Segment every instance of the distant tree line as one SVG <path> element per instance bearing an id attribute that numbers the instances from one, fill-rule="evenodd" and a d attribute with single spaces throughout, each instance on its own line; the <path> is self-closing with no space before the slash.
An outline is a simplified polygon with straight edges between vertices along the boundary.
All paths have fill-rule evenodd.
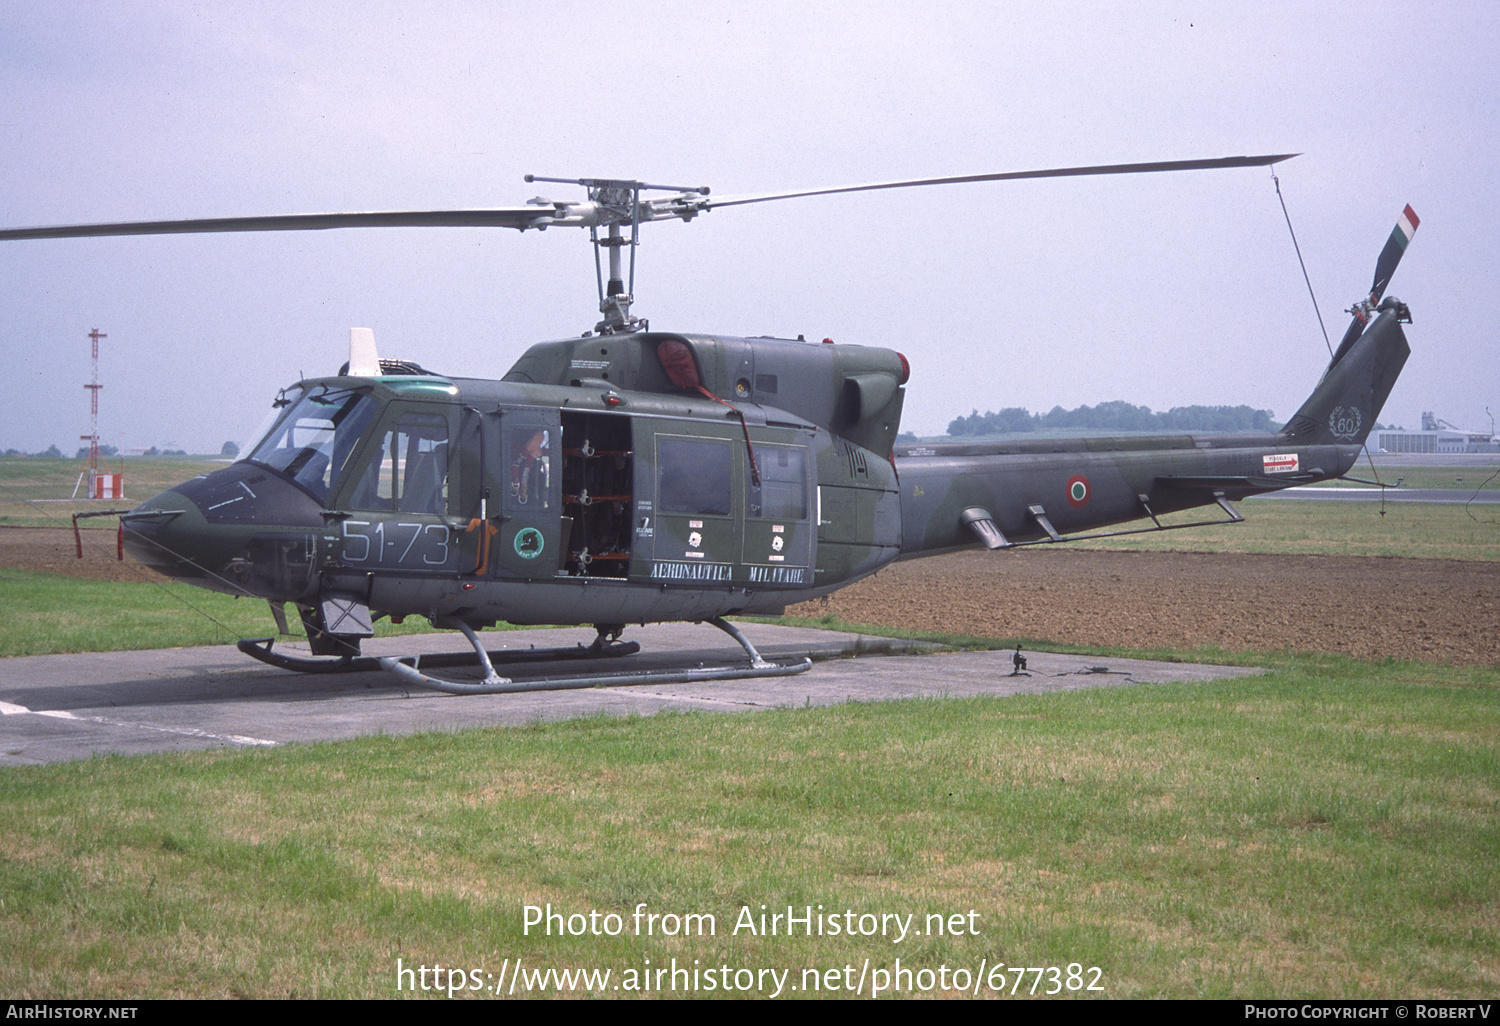
<path id="1" fill-rule="evenodd" d="M 1046 414 L 1035 414 L 1021 408 L 1009 408 L 981 414 L 975 409 L 969 416 L 956 418 L 948 425 L 949 436 L 970 436 L 1047 431 L 1090 430 L 1157 432 L 1203 431 L 1216 432 L 1273 432 L 1279 429 L 1270 410 L 1259 410 L 1244 406 L 1185 406 L 1160 413 L 1121 401 L 1111 401 L 1094 406 L 1082 405 L 1071 411 L 1056 406 Z"/>
<path id="2" fill-rule="evenodd" d="M 14 447 L 8 448 L 0 454 L 7 457 L 25 457 L 34 456 L 46 458 L 61 458 L 65 455 L 57 445 L 53 445 L 43 452 L 29 453 Z M 182 449 L 164 449 L 154 446 L 135 455 L 148 457 L 163 456 L 188 456 L 187 451 Z M 239 447 L 234 441 L 226 441 L 221 448 L 221 455 L 233 458 L 239 455 Z M 101 457 L 112 458 L 120 456 L 120 450 L 115 446 L 101 443 L 99 450 Z M 89 447 L 79 447 L 75 453 L 75 459 L 86 459 L 89 454 Z"/>
<path id="3" fill-rule="evenodd" d="M 186 450 L 176 449 L 163 449 L 153 446 L 139 453 L 143 456 L 147 457 L 162 456 L 187 456 Z M 119 455 L 119 450 L 114 445 L 100 444 L 99 451 L 101 456 L 111 458 Z M 88 447 L 80 447 L 77 451 L 76 457 L 80 459 L 88 458 L 89 452 Z"/>

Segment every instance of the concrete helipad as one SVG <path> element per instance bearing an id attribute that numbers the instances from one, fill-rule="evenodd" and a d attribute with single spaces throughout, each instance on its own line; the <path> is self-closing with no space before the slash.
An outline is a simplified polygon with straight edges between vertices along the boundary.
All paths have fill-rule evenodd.
<path id="1" fill-rule="evenodd" d="M 807 673 L 789 677 L 686 684 L 655 684 L 484 696 L 456 696 L 410 687 L 384 671 L 341 675 L 301 675 L 260 664 L 230 646 L 0 659 L 0 765 L 21 765 L 83 758 L 104 753 L 130 754 L 221 747 L 251 747 L 384 734 L 521 724 L 586 715 L 649 715 L 668 708 L 729 712 L 927 696 L 1006 695 L 1173 681 L 1199 681 L 1260 673 L 1256 669 L 1027 651 L 1030 676 L 1012 676 L 1010 651 L 908 654 L 905 643 L 882 638 L 752 623 L 739 625 L 766 658 L 810 654 L 819 659 Z M 674 624 L 630 629 L 625 637 L 642 643 L 642 653 L 601 664 L 605 671 L 650 666 L 744 665 L 745 654 L 732 640 L 706 625 Z M 518 649 L 564 646 L 592 641 L 592 629 L 576 628 L 486 634 L 488 645 Z M 453 651 L 464 647 L 457 634 L 430 634 L 367 642 L 366 655 L 401 655 Z M 515 678 L 578 672 L 591 663 L 569 662 L 565 668 L 527 664 L 500 668 Z M 438 672 L 457 681 L 467 673 L 461 669 Z"/>

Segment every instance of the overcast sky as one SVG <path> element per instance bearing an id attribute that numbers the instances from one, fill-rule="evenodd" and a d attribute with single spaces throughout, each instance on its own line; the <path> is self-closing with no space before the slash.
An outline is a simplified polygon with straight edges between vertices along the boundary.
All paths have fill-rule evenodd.
<path id="1" fill-rule="evenodd" d="M 1486 314 L 1500 256 L 1500 6 L 1494 3 L 1296 2 L 668 3 L 397 3 L 5 0 L 0 18 L 0 226 L 320 211 L 511 206 L 538 194 L 578 200 L 582 190 L 525 184 L 522 175 L 625 177 L 736 194 L 915 177 L 1077 165 L 1300 151 L 1276 171 L 1329 332 L 1337 340 L 1404 203 L 1423 221 L 1389 292 L 1410 303 L 1412 358 L 1380 420 L 1416 427 L 1422 410 L 1480 431 L 1500 409 L 1500 358 Z M 954 416 L 1016 405 L 1039 411 L 1119 399 L 1161 410 L 1188 404 L 1247 404 L 1287 418 L 1311 389 L 1329 358 L 1267 168 L 915 189 L 730 208 L 643 229 L 635 308 L 655 329 L 824 339 L 899 348 L 913 364 L 904 428 L 937 435 Z M 581 334 L 599 319 L 585 231 L 397 230 L 0 242 L 0 349 L 6 360 L 0 448 L 76 450 L 88 428 L 89 330 L 102 331 L 100 433 L 109 445 L 212 451 L 253 431 L 281 385 L 338 370 L 352 325 L 373 327 L 381 351 L 454 375 L 501 376 L 530 342 Z"/>

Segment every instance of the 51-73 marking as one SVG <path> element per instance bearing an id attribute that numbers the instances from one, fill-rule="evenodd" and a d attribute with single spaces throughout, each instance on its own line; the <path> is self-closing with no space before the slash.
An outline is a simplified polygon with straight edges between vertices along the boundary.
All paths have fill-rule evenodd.
<path id="1" fill-rule="evenodd" d="M 339 560 L 348 565 L 367 564 L 435 569 L 447 567 L 452 553 L 451 534 L 447 525 L 417 522 L 344 520 L 342 526 L 343 545 Z"/>

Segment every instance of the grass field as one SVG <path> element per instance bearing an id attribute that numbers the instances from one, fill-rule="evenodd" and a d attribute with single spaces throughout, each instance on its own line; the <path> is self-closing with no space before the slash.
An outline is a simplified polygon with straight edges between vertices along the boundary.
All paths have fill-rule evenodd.
<path id="1" fill-rule="evenodd" d="M 176 484 L 225 465 L 225 460 L 205 457 L 142 457 L 108 461 L 110 471 L 123 471 L 127 498 L 123 500 L 71 500 L 84 465 L 82 460 L 0 456 L 0 526 L 71 526 L 71 514 L 83 511 L 131 507 Z M 107 517 L 79 522 L 83 528 L 114 530 L 115 522 Z M 87 494 L 86 481 L 80 493 Z"/>
<path id="2" fill-rule="evenodd" d="M 503 729 L 0 769 L 0 992 L 10 998 L 313 997 L 483 996 L 491 989 L 546 995 L 777 996 L 932 995 L 1106 997 L 1493 998 L 1500 974 L 1500 671 L 1254 652 L 1227 658 L 1272 669 L 1266 676 L 1207 684 L 1142 686 L 995 699 L 930 700 L 722 715 L 597 718 Z M 6 645 L 75 646 L 223 642 L 219 627 L 192 641 L 176 598 L 146 599 L 153 586 L 94 583 L 0 572 Z M 1335 542 L 1376 547 L 1391 533 L 1341 520 L 1299 530 L 1285 503 L 1265 502 L 1226 537 L 1267 529 L 1267 552 Z M 1494 542 L 1433 519 L 1395 535 L 1470 559 L 1493 559 Z M 188 590 L 230 634 L 266 633 L 265 605 Z M 825 925 L 823 934 L 786 936 L 787 908 Z M 138 617 L 111 627 L 92 622 L 123 606 Z M 1211 549 L 1202 532 L 1174 532 L 1182 545 Z M 776 936 L 761 935 L 760 914 L 784 916 Z M 828 932 L 833 916 L 867 936 Z"/>
<path id="3" fill-rule="evenodd" d="M 234 598 L 162 579 L 148 579 L 139 583 L 92 581 L 48 574 L 0 569 L 0 606 L 8 611 L 0 623 L 0 657 L 95 651 L 117 651 L 234 643 L 242 638 L 264 637 L 275 633 L 276 626 L 265 601 Z M 385 619 L 376 624 L 377 637 L 431 631 L 426 619 L 413 618 L 398 626 Z M 289 611 L 292 627 L 300 632 L 294 611 Z"/>
<path id="4" fill-rule="evenodd" d="M 1298 501 L 1283 499 L 1250 499 L 1236 506 L 1246 518 L 1244 522 L 1072 543 L 1081 547 L 1144 551 L 1184 551 L 1351 555 L 1500 561 L 1500 505 L 1408 503 Z M 1163 518 L 1164 523 L 1184 523 L 1213 518 L 1199 510 Z"/>
<path id="5" fill-rule="evenodd" d="M 650 982 L 646 969 L 684 969 L 650 989 L 691 996 L 689 969 L 752 971 L 724 981 L 766 997 L 781 976 L 784 996 L 845 995 L 863 973 L 902 996 L 1013 986 L 1072 997 L 1492 997 L 1500 983 L 1499 743 L 1495 674 L 1308 657 L 1281 661 L 1269 676 L 1225 683 L 1124 688 L 1018 698 L 883 703 L 733 716 L 701 714 L 576 722 L 241 752 L 103 760 L 0 772 L 0 989 L 9 996 L 399 997 L 435 981 L 397 978 L 397 963 L 479 974 L 439 978 L 438 987 L 491 987 L 521 967 L 611 974 L 600 995 L 631 995 Z M 875 930 L 878 915 L 910 916 L 919 936 L 764 936 L 743 926 L 791 906 Z M 633 914 L 643 903 L 648 914 L 714 916 L 714 934 L 680 936 L 687 920 L 658 919 L 652 936 L 636 936 Z M 564 917 L 526 930 L 527 905 Z M 991 974 L 996 965 L 1060 969 L 1039 975 Z M 553 978 L 530 984 L 547 996 L 569 992 Z"/>

